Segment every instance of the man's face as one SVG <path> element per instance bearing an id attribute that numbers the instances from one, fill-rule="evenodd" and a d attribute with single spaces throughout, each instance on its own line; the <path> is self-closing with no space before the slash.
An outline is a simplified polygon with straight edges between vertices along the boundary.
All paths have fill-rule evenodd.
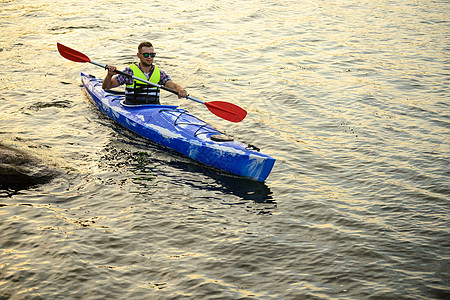
<path id="1" fill-rule="evenodd" d="M 138 55 L 140 59 L 141 64 L 145 66 L 151 66 L 153 62 L 154 58 L 150 56 L 154 54 L 154 48 L 152 47 L 143 47 Z M 144 57 L 148 55 L 148 57 Z"/>

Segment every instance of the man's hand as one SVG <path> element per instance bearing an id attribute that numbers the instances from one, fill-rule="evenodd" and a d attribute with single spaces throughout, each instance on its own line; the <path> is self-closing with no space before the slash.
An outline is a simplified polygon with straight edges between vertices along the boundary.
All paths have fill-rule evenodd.
<path id="1" fill-rule="evenodd" d="M 103 89 L 106 90 L 119 86 L 119 84 L 115 78 L 113 78 L 113 75 L 117 74 L 115 73 L 116 67 L 114 66 L 107 66 L 108 73 L 107 74 L 103 81 L 102 86 Z"/>
<path id="2" fill-rule="evenodd" d="M 187 96 L 187 91 L 182 88 L 179 90 L 178 91 L 178 97 L 179 99 L 184 98 L 188 97 Z"/>
<path id="3" fill-rule="evenodd" d="M 114 70 L 118 69 L 114 66 L 107 66 L 108 73 L 107 76 L 109 77 L 113 77 L 111 76 L 118 74 L 114 72 L 116 71 Z"/>

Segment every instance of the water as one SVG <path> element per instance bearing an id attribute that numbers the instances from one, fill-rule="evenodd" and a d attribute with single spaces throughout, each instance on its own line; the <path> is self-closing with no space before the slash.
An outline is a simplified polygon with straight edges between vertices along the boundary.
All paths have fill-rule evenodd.
<path id="1" fill-rule="evenodd" d="M 242 1 L 152 1 L 9 1 L 0 2 L 0 60 L 0 142 L 41 157 L 60 174 L 50 183 L 15 193 L 0 192 L 0 299 L 416 299 L 446 299 L 450 297 L 449 167 L 450 5 L 448 1 L 332 1 L 278 0 Z M 87 99 L 80 89 L 80 71 L 104 77 L 105 71 L 93 65 L 73 63 L 62 58 L 55 49 L 57 41 L 82 52 L 97 62 L 124 67 L 136 60 L 136 44 L 149 39 L 156 47 L 158 65 L 193 95 L 206 101 L 223 100 L 244 107 L 250 115 L 237 125 L 217 118 L 199 104 L 164 93 L 162 102 L 178 105 L 240 140 L 253 144 L 278 160 L 267 182 L 260 184 L 224 176 L 152 144 L 106 119 Z"/>

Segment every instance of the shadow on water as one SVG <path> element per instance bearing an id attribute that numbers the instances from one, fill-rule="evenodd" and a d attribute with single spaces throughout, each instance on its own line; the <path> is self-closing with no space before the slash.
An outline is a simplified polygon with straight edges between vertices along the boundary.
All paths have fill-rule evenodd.
<path id="1" fill-rule="evenodd" d="M 272 192 L 268 186 L 263 182 L 258 182 L 248 179 L 232 175 L 219 170 L 213 169 L 206 166 L 200 165 L 196 162 L 187 158 L 188 162 L 177 161 L 169 163 L 178 169 L 195 174 L 201 174 L 214 180 L 216 187 L 208 187 L 211 189 L 216 189 L 221 191 L 224 193 L 234 195 L 246 200 L 250 200 L 259 203 L 270 203 L 275 204 L 275 203 L 272 197 Z"/>

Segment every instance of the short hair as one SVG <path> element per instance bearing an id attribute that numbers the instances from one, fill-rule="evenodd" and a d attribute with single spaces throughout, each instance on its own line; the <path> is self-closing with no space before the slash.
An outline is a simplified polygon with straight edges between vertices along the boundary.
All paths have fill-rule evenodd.
<path id="1" fill-rule="evenodd" d="M 140 52 L 143 47 L 153 47 L 152 43 L 147 41 L 143 42 L 141 42 L 138 47 L 138 52 Z"/>

